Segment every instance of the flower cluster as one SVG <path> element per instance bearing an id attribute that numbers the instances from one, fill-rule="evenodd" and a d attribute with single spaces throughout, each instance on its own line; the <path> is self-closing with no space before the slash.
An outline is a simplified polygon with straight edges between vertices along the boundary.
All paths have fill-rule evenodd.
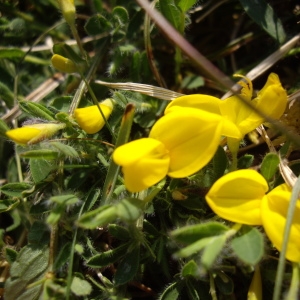
<path id="1" fill-rule="evenodd" d="M 266 233 L 271 241 L 279 251 L 282 249 L 283 236 L 286 219 L 287 210 L 291 196 L 291 189 L 285 184 L 279 185 L 268 193 L 268 184 L 262 175 L 253 170 L 248 169 L 235 171 L 227 174 L 215 182 L 206 196 L 206 201 L 213 211 L 219 216 L 230 221 L 250 225 L 262 225 Z M 294 262 L 300 262 L 300 203 L 297 203 L 296 210 L 294 216 L 286 254 L 286 258 Z"/>
<path id="2" fill-rule="evenodd" d="M 240 99 L 241 96 L 255 107 L 257 111 L 272 118 L 278 118 L 283 114 L 287 101 L 287 95 L 276 74 L 271 73 L 265 85 L 255 99 L 251 100 L 253 91 L 251 82 L 246 78 L 246 82 L 240 80 L 239 84 L 243 87 L 239 96 L 233 96 L 223 101 L 215 97 L 207 95 L 191 95 L 179 97 L 172 101 L 165 110 L 165 114 L 153 127 L 148 138 L 137 140 L 121 146 L 114 151 L 113 158 L 116 163 L 122 167 L 126 188 L 132 192 L 137 192 L 147 188 L 163 179 L 166 175 L 177 178 L 191 175 L 205 166 L 214 155 L 220 141 L 221 136 L 227 136 L 229 146 L 238 144 L 245 134 L 250 132 L 264 122 L 263 117 Z"/>

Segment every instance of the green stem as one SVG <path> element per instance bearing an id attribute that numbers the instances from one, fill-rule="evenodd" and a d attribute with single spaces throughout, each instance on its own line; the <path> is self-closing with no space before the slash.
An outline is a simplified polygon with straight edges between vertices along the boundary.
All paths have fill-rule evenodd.
<path id="1" fill-rule="evenodd" d="M 288 208 L 285 227 L 284 230 L 284 234 L 282 244 L 282 248 L 280 254 L 279 261 L 277 269 L 273 298 L 273 300 L 279 300 L 280 298 L 281 289 L 283 278 L 285 266 L 285 259 L 288 243 L 291 228 L 293 220 L 293 218 L 296 206 L 300 192 L 300 176 L 299 176 L 294 186 Z"/>
<path id="2" fill-rule="evenodd" d="M 286 298 L 286 300 L 297 300 L 298 298 L 299 282 L 300 276 L 299 271 L 299 263 L 293 263 L 292 266 L 292 279 L 290 288 L 288 294 Z"/>
<path id="3" fill-rule="evenodd" d="M 210 293 L 212 300 L 218 300 L 217 297 L 216 287 L 214 281 L 214 277 L 212 273 L 209 273 L 210 289 Z"/>
<path id="4" fill-rule="evenodd" d="M 102 196 L 101 198 L 100 205 L 107 204 L 111 203 L 111 197 L 113 193 L 115 184 L 119 173 L 120 167 L 114 163 L 114 162 L 111 158 L 107 174 L 103 188 Z M 132 104 L 127 104 L 122 120 L 120 128 L 116 142 L 116 147 L 120 146 L 124 144 L 128 141 L 134 116 L 135 108 Z"/>
<path id="5" fill-rule="evenodd" d="M 81 82 L 74 96 L 71 104 L 69 110 L 69 115 L 71 116 L 73 115 L 75 110 L 78 106 L 80 102 L 81 99 L 86 91 L 87 87 L 87 83 L 89 83 L 97 69 L 98 66 L 103 56 L 103 51 L 106 45 L 108 40 L 106 39 L 103 43 L 102 45 L 95 56 L 94 60 L 90 68 L 86 77 Z"/>
<path id="6" fill-rule="evenodd" d="M 238 155 L 239 145 L 240 141 L 236 139 L 227 137 L 227 144 L 232 156 L 232 161 L 229 170 L 231 172 L 237 170 L 238 164 Z"/>

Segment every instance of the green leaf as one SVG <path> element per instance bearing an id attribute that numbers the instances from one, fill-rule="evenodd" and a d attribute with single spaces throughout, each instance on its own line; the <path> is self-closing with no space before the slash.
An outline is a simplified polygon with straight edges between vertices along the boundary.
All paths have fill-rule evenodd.
<path id="1" fill-rule="evenodd" d="M 204 86 L 205 83 L 203 77 L 201 77 L 197 75 L 188 75 L 190 76 L 186 76 L 181 83 L 181 88 L 190 89 L 195 89 Z"/>
<path id="2" fill-rule="evenodd" d="M 130 238 L 130 234 L 129 232 L 125 227 L 114 224 L 109 224 L 108 227 L 108 232 L 114 237 L 122 241 L 126 241 Z"/>
<path id="3" fill-rule="evenodd" d="M 140 259 L 140 248 L 141 247 L 137 246 L 131 252 L 127 253 L 119 264 L 114 278 L 116 285 L 121 285 L 126 283 L 133 279 L 137 272 L 139 267 Z"/>
<path id="4" fill-rule="evenodd" d="M 175 0 L 175 4 L 176 3 L 178 7 L 180 7 L 183 12 L 186 12 L 196 4 L 198 0 Z"/>
<path id="5" fill-rule="evenodd" d="M 35 299 L 40 292 L 40 286 L 36 289 L 32 288 L 27 290 L 28 284 L 32 283 L 38 280 L 45 275 L 48 265 L 49 253 L 49 249 L 42 247 L 29 245 L 22 248 L 17 257 L 15 261 L 11 266 L 10 271 L 10 278 L 6 281 L 5 288 L 5 294 L 4 296 L 6 300 L 16 300 Z"/>
<path id="6" fill-rule="evenodd" d="M 225 236 L 227 235 L 222 235 L 210 239 L 205 247 L 201 259 L 201 263 L 207 268 L 205 269 L 210 269 L 219 254 L 222 250 L 226 242 L 227 237 Z"/>
<path id="7" fill-rule="evenodd" d="M 124 256 L 125 255 L 128 248 L 131 243 L 126 243 L 114 249 L 112 249 L 96 255 L 87 260 L 86 265 L 90 267 L 97 268 L 101 268 L 109 265 L 114 263 Z"/>
<path id="8" fill-rule="evenodd" d="M 213 168 L 215 176 L 215 180 L 219 179 L 222 175 L 223 176 L 228 164 L 228 159 L 223 147 L 219 146 L 216 153 L 213 158 L 212 162 L 213 164 Z"/>
<path id="9" fill-rule="evenodd" d="M 29 163 L 31 174 L 34 181 L 36 183 L 40 182 L 46 178 L 53 169 L 53 166 L 49 161 L 41 159 L 35 159 L 31 158 Z M 38 151 L 40 151 L 38 150 L 34 150 L 30 151 L 27 152 Z M 39 150 L 41 151 L 43 151 L 43 150 Z"/>
<path id="10" fill-rule="evenodd" d="M 193 243 L 188 246 L 181 249 L 175 253 L 175 256 L 178 257 L 185 258 L 183 257 L 188 257 L 200 251 L 204 248 L 210 243 L 212 243 L 215 239 L 217 237 L 206 237 L 208 238 L 203 238 Z"/>
<path id="11" fill-rule="evenodd" d="M 104 226 L 115 220 L 117 217 L 117 211 L 115 206 L 105 205 L 97 209 L 86 213 L 81 216 L 77 222 L 78 226 L 88 229 L 94 229 L 101 226 Z"/>
<path id="12" fill-rule="evenodd" d="M 5 200 L 0 200 L 0 213 L 3 212 L 9 211 L 13 209 L 19 205 L 20 201 L 19 199 L 3 199 Z"/>
<path id="13" fill-rule="evenodd" d="M 60 112 L 67 113 L 68 113 L 70 105 L 72 101 L 73 96 L 58 96 L 60 97 L 56 97 L 51 103 L 51 108 L 52 106 L 54 110 L 55 109 Z"/>
<path id="14" fill-rule="evenodd" d="M 77 296 L 85 296 L 89 295 L 92 291 L 92 287 L 90 283 L 89 282 L 78 277 L 73 277 L 72 283 L 71 286 L 71 291 Z"/>
<path id="15" fill-rule="evenodd" d="M 98 35 L 102 33 L 109 32 L 111 31 L 113 27 L 111 23 L 102 15 L 101 14 L 97 14 L 88 19 L 88 20 L 85 25 L 85 30 L 88 34 L 92 36 L 94 35 Z"/>
<path id="16" fill-rule="evenodd" d="M 280 162 L 279 156 L 275 153 L 268 153 L 264 158 L 261 165 L 260 171 L 264 178 L 268 181 L 270 181 L 274 176 L 277 170 L 278 170 L 278 166 Z"/>
<path id="17" fill-rule="evenodd" d="M 60 142 L 51 142 L 51 146 L 57 149 L 58 150 L 63 154 L 68 157 L 74 158 L 78 158 L 79 156 L 79 155 L 76 150 L 72 147 L 68 145 L 64 144 Z"/>
<path id="18" fill-rule="evenodd" d="M 0 134 L 2 137 L 6 137 L 5 133 L 10 129 L 4 121 L 0 118 Z"/>
<path id="19" fill-rule="evenodd" d="M 245 155 L 239 158 L 238 161 L 238 169 L 245 169 L 250 168 L 254 160 L 254 156 L 250 154 L 245 154 Z"/>
<path id="20" fill-rule="evenodd" d="M 117 21 L 117 25 L 121 27 L 121 28 L 127 25 L 129 21 L 129 15 L 127 11 L 124 7 L 118 6 L 116 6 L 113 10 L 112 14 L 113 18 L 113 19 Z"/>
<path id="21" fill-rule="evenodd" d="M 13 197 L 17 197 L 21 198 L 23 197 L 22 193 L 27 190 L 32 188 L 33 186 L 32 184 L 23 182 L 22 183 L 16 182 L 18 183 L 10 183 L 6 184 L 0 188 L 1 191 L 6 195 Z"/>
<path id="22" fill-rule="evenodd" d="M 0 83 L 0 91 L 1 97 L 9 107 L 13 106 L 14 104 L 14 93 L 12 91 L 13 89 L 9 87 L 5 84 L 1 82 Z"/>
<path id="23" fill-rule="evenodd" d="M 182 243 L 188 244 L 193 243 L 203 238 L 219 235 L 220 235 L 226 232 L 226 231 L 230 229 L 226 226 L 220 223 L 216 222 L 208 222 L 210 223 L 199 224 L 183 227 L 175 230 L 171 232 L 171 236 L 178 241 Z"/>
<path id="24" fill-rule="evenodd" d="M 271 36 L 277 40 L 280 44 L 284 42 L 286 38 L 286 34 L 281 21 L 277 16 L 272 7 L 264 0 L 255 1 L 243 0 L 239 0 L 248 15 L 261 27 Z"/>
<path id="25" fill-rule="evenodd" d="M 43 245 L 47 245 L 49 242 L 50 236 L 50 232 L 49 227 L 45 222 L 39 221 L 35 221 L 32 225 L 28 234 L 28 242 L 31 244 L 35 244 L 40 246 Z"/>
<path id="26" fill-rule="evenodd" d="M 194 260 L 190 260 L 189 262 L 184 265 L 182 269 L 181 274 L 184 277 L 192 276 L 194 277 L 198 275 L 199 273 L 199 268 L 197 264 Z"/>
<path id="27" fill-rule="evenodd" d="M 8 262 L 11 265 L 14 261 L 15 263 L 18 253 L 18 252 L 11 248 L 6 247 L 5 250 L 5 257 Z"/>
<path id="28" fill-rule="evenodd" d="M 144 202 L 141 200 L 134 198 L 130 198 L 128 199 L 124 199 L 116 206 L 116 210 L 118 217 L 127 222 L 133 222 L 135 221 L 139 218 L 142 213 L 142 209 L 144 206 Z"/>
<path id="29" fill-rule="evenodd" d="M 54 114 L 48 109 L 44 106 L 38 103 L 33 102 L 29 101 L 19 101 L 19 105 L 21 109 L 32 117 L 35 117 L 43 119 L 50 121 L 55 121 Z"/>
<path id="30" fill-rule="evenodd" d="M 160 9 L 162 13 L 169 22 L 181 33 L 183 33 L 184 29 L 185 16 L 182 12 L 180 8 L 176 5 L 175 0 L 160 0 L 159 3 Z"/>
<path id="31" fill-rule="evenodd" d="M 161 300 L 174 300 L 179 299 L 179 297 L 182 287 L 176 282 L 171 284 L 161 293 L 161 294 L 158 299 Z"/>
<path id="32" fill-rule="evenodd" d="M 69 261 L 70 257 L 71 250 L 72 244 L 71 242 L 68 242 L 63 245 L 63 246 L 59 248 L 59 250 L 58 254 L 57 254 L 55 259 L 54 268 L 57 270 L 61 268 Z"/>
<path id="33" fill-rule="evenodd" d="M 250 226 L 243 225 L 242 229 L 239 232 L 240 235 L 235 237 L 231 242 L 231 246 L 236 255 L 243 261 L 246 263 L 253 265 L 257 264 L 262 257 L 264 253 L 264 246 L 263 237 L 261 233 L 255 228 Z"/>
<path id="34" fill-rule="evenodd" d="M 51 197 L 50 200 L 51 201 L 63 206 L 71 205 L 77 203 L 79 200 L 75 195 L 71 194 L 67 195 L 63 195 Z"/>

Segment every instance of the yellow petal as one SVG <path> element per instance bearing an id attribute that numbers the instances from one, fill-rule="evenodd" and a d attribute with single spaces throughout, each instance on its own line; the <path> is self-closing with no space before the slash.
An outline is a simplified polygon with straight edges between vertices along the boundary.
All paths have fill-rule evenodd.
<path id="1" fill-rule="evenodd" d="M 156 139 L 162 142 L 168 150 L 170 157 L 170 166 L 168 175 L 172 177 L 179 178 L 189 176 L 202 168 L 211 160 L 215 153 L 219 144 L 222 125 L 222 118 L 218 115 L 206 112 L 199 109 L 189 108 L 183 108 L 174 110 L 164 116 L 155 123 L 150 133 L 149 137 Z"/>
<path id="2" fill-rule="evenodd" d="M 257 109 L 258 109 L 274 119 L 279 119 L 285 111 L 287 103 L 287 94 L 285 90 L 282 86 L 279 79 L 278 75 L 272 72 L 269 76 L 265 85 L 258 93 L 257 98 Z"/>
<path id="3" fill-rule="evenodd" d="M 265 196 L 262 202 L 262 214 L 263 226 L 267 235 L 276 248 L 281 252 L 284 231 L 286 220 L 286 216 L 290 200 L 291 194 L 290 190 L 286 184 L 282 184 L 274 189 L 269 193 Z M 287 259 L 294 262 L 300 262 L 300 204 L 298 200 L 295 212 L 291 228 L 286 255 Z"/>
<path id="4" fill-rule="evenodd" d="M 8 137 L 16 143 L 25 145 L 31 140 L 37 136 L 41 133 L 41 130 L 36 128 L 20 127 L 22 128 L 18 128 L 7 131 L 6 134 Z"/>
<path id="5" fill-rule="evenodd" d="M 221 116 L 220 105 L 223 101 L 215 97 L 207 95 L 197 94 L 193 94 L 195 95 L 190 95 L 179 97 L 174 100 L 167 106 L 165 110 L 165 115 L 177 109 L 179 110 L 182 108 L 194 108 Z M 221 135 L 239 139 L 242 139 L 243 136 L 240 131 L 238 127 L 229 118 L 225 117 L 222 123 L 223 124 L 222 128 Z"/>
<path id="6" fill-rule="evenodd" d="M 262 225 L 261 214 L 261 203 L 264 196 L 268 189 L 268 185 L 264 178 L 258 172 L 248 169 L 250 170 L 240 170 L 229 173 L 217 180 L 211 188 L 206 196 L 206 201 L 213 211 L 219 216 L 230 221 L 250 225 Z"/>
<path id="7" fill-rule="evenodd" d="M 143 138 L 126 144 L 119 147 L 113 152 L 113 159 L 117 165 L 122 166 L 122 171 L 124 175 L 125 187 L 131 192 L 139 192 L 155 184 L 164 178 L 167 174 L 170 160 L 168 152 L 163 144 L 157 140 L 150 138 Z"/>
<path id="8" fill-rule="evenodd" d="M 97 105 L 93 105 L 88 107 L 76 109 L 74 113 L 74 116 L 77 122 L 81 128 L 89 134 L 93 134 L 101 130 L 105 124 L 105 122 L 101 114 Z M 105 118 L 108 119 L 111 113 L 113 108 L 112 104 L 110 106 L 108 102 L 101 102 L 103 103 L 99 103 L 99 105 Z M 109 101 L 112 103 L 110 99 Z"/>
<path id="9" fill-rule="evenodd" d="M 212 96 L 200 94 L 193 94 L 195 95 L 190 95 L 179 97 L 170 102 L 168 106 L 167 106 L 165 110 L 165 114 L 166 114 L 172 111 L 175 107 L 180 108 L 184 107 L 200 109 L 209 112 L 214 113 L 220 115 L 219 105 L 220 99 L 217 98 Z"/>

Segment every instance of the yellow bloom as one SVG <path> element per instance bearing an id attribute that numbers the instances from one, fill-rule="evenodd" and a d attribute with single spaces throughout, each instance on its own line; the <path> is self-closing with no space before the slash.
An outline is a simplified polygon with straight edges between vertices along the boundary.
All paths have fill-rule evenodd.
<path id="1" fill-rule="evenodd" d="M 265 179 L 257 172 L 253 170 L 240 170 L 228 173 L 215 182 L 205 197 L 208 204 L 215 213 L 221 217 L 230 221 L 250 225 L 262 225 L 261 212 L 261 201 L 268 189 L 268 185 Z"/>
<path id="2" fill-rule="evenodd" d="M 263 225 L 265 231 L 269 239 L 280 252 L 281 252 L 287 212 L 291 196 L 291 190 L 286 184 L 282 184 L 271 191 L 267 194 L 268 186 L 266 181 L 260 174 L 253 170 L 247 170 L 240 170 L 233 172 L 227 174 L 216 181 L 206 196 L 206 200 L 208 204 L 215 213 L 221 217 L 230 221 L 250 225 Z M 286 254 L 286 258 L 293 262 L 300 262 L 300 203 L 298 200 L 292 223 Z"/>
<path id="3" fill-rule="evenodd" d="M 166 176 L 169 168 L 170 158 L 164 144 L 157 140 L 150 138 L 142 138 L 119 147 L 114 151 L 113 158 L 116 164 L 121 165 L 126 187 L 130 192 L 137 192 L 145 189 L 155 184 Z"/>
<path id="4" fill-rule="evenodd" d="M 262 216 L 263 226 L 265 230 L 267 235 L 276 248 L 281 251 L 287 212 L 290 200 L 291 195 L 291 191 L 286 184 L 282 184 L 274 189 L 263 198 L 262 205 Z M 300 203 L 298 200 L 296 207 L 293 219 L 288 243 L 286 255 L 287 259 L 293 262 L 300 262 Z"/>
<path id="5" fill-rule="evenodd" d="M 189 95 L 176 98 L 167 107 L 165 111 L 166 114 L 182 107 L 192 107 L 221 115 L 224 119 L 222 133 L 222 135 L 239 140 L 243 138 L 245 134 L 250 132 L 264 122 L 264 119 L 258 114 L 253 111 L 250 107 L 240 100 L 238 96 L 234 95 L 222 101 L 218 98 L 206 95 Z M 251 101 L 252 93 L 253 93 L 251 80 L 244 78 L 247 82 L 241 81 L 238 83 L 242 86 L 241 95 L 246 101 L 250 101 L 258 110 L 272 118 L 277 119 L 283 114 L 287 103 L 287 95 L 281 84 L 277 75 L 271 72 L 265 85 L 257 95 L 257 97 Z"/>
<path id="6" fill-rule="evenodd" d="M 77 122 L 81 128 L 89 134 L 93 134 L 101 130 L 105 124 L 105 121 L 97 105 L 92 105 L 92 106 L 81 108 L 76 109 L 74 113 L 74 116 Z M 106 100 L 100 103 L 99 104 L 101 110 L 106 120 L 108 119 L 113 109 L 113 101 L 110 99 L 106 99 Z"/>
<path id="7" fill-rule="evenodd" d="M 65 124 L 61 123 L 38 123 L 36 124 L 27 124 L 20 128 L 13 129 L 6 132 L 6 135 L 15 142 L 15 143 L 24 145 L 28 145 L 40 142 L 42 140 L 50 137 L 55 134 L 58 130 L 65 128 Z"/>
<path id="8" fill-rule="evenodd" d="M 212 158 L 218 146 L 222 124 L 222 120 L 218 115 L 204 112 L 200 115 L 199 111 L 191 108 L 184 108 L 166 115 L 157 121 L 153 127 L 148 138 L 133 141 L 117 148 L 113 154 L 113 158 L 116 164 L 122 166 L 126 188 L 131 192 L 137 192 L 145 189 L 158 182 L 167 175 L 176 178 L 180 178 L 192 175 L 206 165 Z"/>
<path id="9" fill-rule="evenodd" d="M 58 70 L 62 72 L 69 73 L 74 73 L 78 71 L 78 69 L 74 62 L 71 60 L 60 55 L 56 54 L 54 54 L 51 59 L 52 65 Z"/>

